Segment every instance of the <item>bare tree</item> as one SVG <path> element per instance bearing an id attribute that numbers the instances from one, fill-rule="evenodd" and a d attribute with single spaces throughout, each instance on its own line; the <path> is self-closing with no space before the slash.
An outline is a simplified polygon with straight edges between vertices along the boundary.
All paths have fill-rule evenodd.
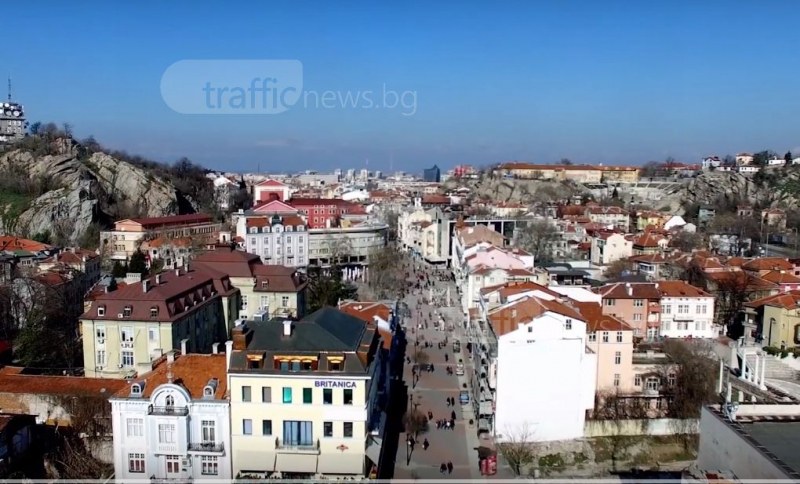
<path id="1" fill-rule="evenodd" d="M 635 268 L 635 264 L 627 259 L 618 259 L 607 266 L 603 273 L 605 278 L 615 280 L 621 278 L 626 272 L 631 273 Z"/>
<path id="2" fill-rule="evenodd" d="M 412 355 L 412 360 L 414 364 L 414 370 L 413 375 L 412 388 L 415 388 L 418 382 L 422 372 L 421 368 L 429 363 L 430 359 L 429 355 L 424 351 L 419 349 L 416 341 L 415 343 L 414 351 Z"/>
<path id="3" fill-rule="evenodd" d="M 622 457 L 626 449 L 635 441 L 636 437 L 628 434 L 626 426 L 635 424 L 639 424 L 642 434 L 647 427 L 648 417 L 650 417 L 650 400 L 639 396 L 627 396 L 618 392 L 601 392 L 596 395 L 594 411 L 592 413 L 594 419 L 602 421 L 610 427 L 610 433 L 612 466 L 616 471 L 618 462 Z"/>
<path id="4" fill-rule="evenodd" d="M 407 434 L 412 435 L 416 439 L 419 434 L 428 431 L 428 421 L 427 416 L 417 409 L 409 409 L 403 416 L 402 420 L 404 429 Z"/>
<path id="5" fill-rule="evenodd" d="M 533 433 L 527 423 L 516 429 L 507 429 L 503 431 L 501 442 L 496 445 L 498 449 L 510 466 L 515 475 L 521 475 L 523 467 L 533 462 L 535 455 L 535 451 L 532 445 Z"/>
<path id="6" fill-rule="evenodd" d="M 380 299 L 395 298 L 399 296 L 404 284 L 404 275 L 401 271 L 401 266 L 403 255 L 395 245 L 391 244 L 383 248 L 373 250 L 369 256 L 370 266 L 369 264 L 368 285 L 373 291 L 376 297 Z"/>
<path id="7" fill-rule="evenodd" d="M 518 245 L 529 252 L 534 256 L 534 261 L 538 264 L 549 262 L 553 259 L 552 247 L 559 236 L 558 228 L 548 220 L 522 221 L 523 222 L 518 238 Z"/>

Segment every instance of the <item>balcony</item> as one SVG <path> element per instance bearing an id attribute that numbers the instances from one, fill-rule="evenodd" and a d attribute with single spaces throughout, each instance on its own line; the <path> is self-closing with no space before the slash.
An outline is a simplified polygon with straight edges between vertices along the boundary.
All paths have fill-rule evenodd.
<path id="1" fill-rule="evenodd" d="M 190 443 L 188 446 L 188 451 L 192 453 L 215 454 L 224 454 L 224 444 L 220 442 L 204 442 L 202 443 Z"/>
<path id="2" fill-rule="evenodd" d="M 188 415 L 189 411 L 188 407 L 164 406 L 158 406 L 148 405 L 148 415 L 165 416 L 179 416 L 183 417 Z"/>
<path id="3" fill-rule="evenodd" d="M 310 444 L 286 444 L 281 442 L 280 438 L 276 437 L 275 442 L 275 447 L 278 452 L 287 453 L 307 454 L 320 455 L 320 442 L 317 440 Z"/>

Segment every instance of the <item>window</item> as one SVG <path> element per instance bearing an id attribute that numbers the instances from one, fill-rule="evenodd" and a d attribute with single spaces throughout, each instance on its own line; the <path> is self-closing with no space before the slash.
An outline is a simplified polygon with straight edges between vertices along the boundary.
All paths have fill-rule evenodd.
<path id="1" fill-rule="evenodd" d="M 262 420 L 262 435 L 267 436 L 271 436 L 272 434 L 272 420 Z"/>
<path id="2" fill-rule="evenodd" d="M 620 374 L 614 374 L 613 386 L 618 387 L 620 383 Z"/>
<path id="3" fill-rule="evenodd" d="M 617 351 L 619 352 L 615 352 L 615 356 L 614 361 L 616 365 L 622 364 L 621 363 L 621 352 Z"/>
<path id="4" fill-rule="evenodd" d="M 262 402 L 265 403 L 271 403 L 272 399 L 271 397 L 272 395 L 272 391 L 270 386 L 264 386 L 266 387 L 262 387 Z"/>
<path id="5" fill-rule="evenodd" d="M 532 330 L 533 328 L 530 324 L 527 328 L 528 332 L 531 333 L 532 333 Z"/>
<path id="6" fill-rule="evenodd" d="M 242 386 L 242 401 L 245 402 L 250 402 L 251 400 L 251 387 L 249 386 Z"/>
<path id="7" fill-rule="evenodd" d="M 126 343 L 131 343 L 133 342 L 134 338 L 133 328 L 127 327 L 123 327 L 120 331 L 120 338 L 121 342 Z"/>
<path id="8" fill-rule="evenodd" d="M 250 419 L 243 419 L 242 424 L 242 431 L 243 435 L 252 435 L 252 420 Z"/>
<path id="9" fill-rule="evenodd" d="M 166 458 L 167 474 L 176 474 L 180 472 L 180 456 L 174 455 L 167 455 Z"/>
<path id="10" fill-rule="evenodd" d="M 306 404 L 311 404 L 313 403 L 312 392 L 312 388 L 303 388 L 303 403 Z"/>
<path id="11" fill-rule="evenodd" d="M 157 306 L 154 306 L 150 308 L 150 316 L 151 318 L 155 318 L 158 316 L 159 310 Z"/>
<path id="12" fill-rule="evenodd" d="M 689 306 L 688 304 L 684 305 L 679 304 L 677 309 L 677 313 L 680 314 L 688 314 L 689 312 Z"/>
<path id="13" fill-rule="evenodd" d="M 671 305 L 662 305 L 662 310 L 663 314 L 671 314 Z"/>
<path id="14" fill-rule="evenodd" d="M 346 437 L 353 437 L 353 423 L 351 422 L 344 422 L 343 425 L 343 436 Z"/>
<path id="15" fill-rule="evenodd" d="M 287 421 L 289 420 L 283 422 L 283 444 L 293 446 L 308 446 L 313 445 L 313 426 L 311 421 Z"/>
<path id="16" fill-rule="evenodd" d="M 106 354 L 105 350 L 98 350 L 96 353 L 96 367 L 102 367 L 106 366 Z"/>
<path id="17" fill-rule="evenodd" d="M 608 343 L 609 341 L 609 331 L 608 333 L 607 331 L 602 333 L 602 342 L 604 343 Z"/>
<path id="18" fill-rule="evenodd" d="M 241 295 L 241 308 L 239 309 L 246 310 L 247 308 L 248 303 L 247 296 L 245 295 Z"/>
<path id="19" fill-rule="evenodd" d="M 151 342 L 157 342 L 158 340 L 158 329 L 156 328 L 149 328 L 148 331 L 148 340 Z"/>
<path id="20" fill-rule="evenodd" d="M 615 304 L 615 299 L 604 299 L 603 302 L 605 306 L 614 306 Z"/>
<path id="21" fill-rule="evenodd" d="M 643 307 L 644 305 L 644 301 L 641 299 L 635 299 L 633 305 L 635 307 Z"/>
<path id="22" fill-rule="evenodd" d="M 99 341 L 104 341 L 106 336 L 105 326 L 97 326 L 96 329 L 96 339 Z M 100 308 L 98 308 L 98 312 L 99 314 L 101 308 L 104 310 L 104 306 Z"/>
<path id="23" fill-rule="evenodd" d="M 296 372 L 300 371 L 301 369 L 300 361 L 296 360 L 291 362 L 291 371 Z"/>
<path id="24" fill-rule="evenodd" d="M 144 454 L 140 453 L 128 453 L 129 468 L 129 472 L 134 473 L 145 473 L 145 458 Z"/>
<path id="25" fill-rule="evenodd" d="M 642 383 L 641 379 L 641 375 L 637 374 L 636 374 L 634 378 L 634 386 L 639 387 L 640 387 Z"/>
<path id="26" fill-rule="evenodd" d="M 697 305 L 697 314 L 706 314 L 707 308 L 708 307 L 704 304 L 699 304 L 701 305 Z"/>
<path id="27" fill-rule="evenodd" d="M 658 391 L 659 387 L 659 378 L 657 377 L 648 377 L 645 382 L 647 391 L 648 390 L 654 391 Z"/>
<path id="28" fill-rule="evenodd" d="M 101 317 L 105 315 L 105 306 L 99 306 L 97 309 L 97 315 Z"/>
<path id="29" fill-rule="evenodd" d="M 128 305 L 123 308 L 123 317 L 130 317 L 132 313 L 132 306 Z"/>
<path id="30" fill-rule="evenodd" d="M 669 374 L 668 377 L 667 381 L 669 386 L 674 386 L 676 383 L 676 378 L 675 374 Z"/>
<path id="31" fill-rule="evenodd" d="M 167 395 L 165 398 L 165 405 L 168 407 L 173 407 L 174 405 L 174 397 L 171 395 Z"/>
<path id="32" fill-rule="evenodd" d="M 641 313 L 637 313 L 633 315 L 633 321 L 641 321 L 642 319 L 642 315 Z"/>
<path id="33" fill-rule="evenodd" d="M 566 319 L 565 325 L 565 329 L 567 330 L 571 330 L 572 328 L 572 320 L 570 319 Z"/>
<path id="34" fill-rule="evenodd" d="M 623 332 L 621 331 L 617 331 L 616 334 L 616 342 L 618 343 L 622 343 L 623 341 Z"/>
<path id="35" fill-rule="evenodd" d="M 201 456 L 201 475 L 218 475 L 218 456 Z"/>
<path id="36" fill-rule="evenodd" d="M 289 304 L 289 297 L 287 296 L 282 296 L 281 303 L 282 307 L 286 308 Z"/>
<path id="37" fill-rule="evenodd" d="M 329 405 L 332 404 L 332 400 L 333 400 L 332 396 L 332 392 L 333 390 L 328 388 L 324 388 L 326 389 L 323 389 L 323 404 Z"/>
<path id="38" fill-rule="evenodd" d="M 667 322 L 664 322 L 664 329 L 665 331 L 669 331 L 671 325 L 669 321 L 665 321 Z"/>
<path id="39" fill-rule="evenodd" d="M 342 369 L 342 360 L 330 360 L 329 358 L 329 363 L 328 367 L 329 371 L 341 371 Z"/>
<path id="40" fill-rule="evenodd" d="M 596 333 L 589 333 L 588 336 L 588 341 L 591 342 L 596 342 Z"/>
<path id="41" fill-rule="evenodd" d="M 283 389 L 282 400 L 284 404 L 291 404 L 292 402 L 292 388 L 288 387 L 283 387 Z"/>
<path id="42" fill-rule="evenodd" d="M 159 443 L 175 443 L 175 424 L 158 424 Z"/>
<path id="43" fill-rule="evenodd" d="M 323 436 L 326 437 L 333 437 L 333 423 L 328 421 L 327 422 L 323 422 Z"/>
<path id="44" fill-rule="evenodd" d="M 303 243 L 303 236 L 298 236 L 298 243 L 301 244 Z"/>
<path id="45" fill-rule="evenodd" d="M 142 418 L 128 418 L 126 422 L 127 432 L 127 437 L 141 437 L 145 434 L 143 432 L 144 422 Z"/>
<path id="46" fill-rule="evenodd" d="M 352 405 L 353 403 L 353 390 L 351 389 L 344 389 L 344 399 L 343 404 L 346 405 Z"/>
<path id="47" fill-rule="evenodd" d="M 124 368 L 125 367 L 130 367 L 134 366 L 134 355 L 133 351 L 122 351 L 121 354 L 121 362 Z"/>
<path id="48" fill-rule="evenodd" d="M 210 443 L 212 444 L 216 442 L 215 436 L 216 432 L 215 433 L 216 422 L 212 420 L 201 420 L 201 429 L 202 443 Z"/>

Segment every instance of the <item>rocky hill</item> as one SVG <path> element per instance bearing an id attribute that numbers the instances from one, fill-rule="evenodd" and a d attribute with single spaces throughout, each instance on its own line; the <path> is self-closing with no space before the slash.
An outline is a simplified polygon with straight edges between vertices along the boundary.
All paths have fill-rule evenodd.
<path id="1" fill-rule="evenodd" d="M 800 207 L 800 167 L 788 167 L 784 168 L 764 168 L 761 173 L 754 175 L 745 175 L 729 172 L 705 172 L 690 180 L 676 195 L 680 199 L 695 203 L 712 205 L 724 203 L 730 204 L 745 203 L 761 206 L 778 206 L 789 209 L 794 209 Z"/>
<path id="2" fill-rule="evenodd" d="M 0 157 L 0 203 L 0 232 L 30 237 L 45 233 L 61 243 L 77 243 L 90 232 L 109 225 L 113 219 L 135 216 L 160 216 L 193 211 L 196 207 L 187 206 L 186 199 L 169 180 L 155 175 L 153 171 L 113 157 L 103 152 L 89 152 L 72 140 L 61 139 L 52 143 L 46 155 L 24 146 L 4 152 Z"/>

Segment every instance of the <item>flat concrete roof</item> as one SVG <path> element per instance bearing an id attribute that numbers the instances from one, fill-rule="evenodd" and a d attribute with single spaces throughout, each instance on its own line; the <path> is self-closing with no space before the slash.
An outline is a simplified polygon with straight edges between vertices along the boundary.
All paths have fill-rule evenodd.
<path id="1" fill-rule="evenodd" d="M 760 422 L 746 423 L 742 422 L 741 426 L 754 440 L 783 462 L 795 472 L 800 473 L 800 439 L 800 422 Z"/>

